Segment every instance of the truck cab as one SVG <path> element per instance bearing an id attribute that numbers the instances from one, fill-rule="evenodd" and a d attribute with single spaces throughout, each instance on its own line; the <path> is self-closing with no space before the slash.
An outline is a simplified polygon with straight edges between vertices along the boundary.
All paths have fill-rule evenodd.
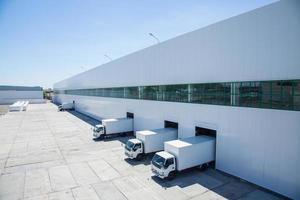
<path id="1" fill-rule="evenodd" d="M 165 151 L 160 151 L 162 152 L 157 152 L 154 156 L 151 162 L 151 169 L 154 174 L 160 178 L 164 179 L 167 178 L 172 178 L 175 176 L 176 168 L 176 160 L 175 156 Z"/>
<path id="2" fill-rule="evenodd" d="M 58 106 L 58 111 L 73 110 L 74 108 L 74 102 L 72 103 L 62 103 L 62 104 Z"/>
<path id="3" fill-rule="evenodd" d="M 125 147 L 125 155 L 129 157 L 130 159 L 134 159 L 141 160 L 144 153 L 143 142 L 138 139 L 129 139 L 126 144 Z"/>
<path id="4" fill-rule="evenodd" d="M 98 138 L 105 134 L 105 129 L 104 125 L 100 124 L 96 125 L 95 125 L 93 129 L 93 136 L 96 138 Z"/>
<path id="5" fill-rule="evenodd" d="M 58 107 L 58 111 L 63 111 L 63 109 L 62 105 L 59 105 Z"/>

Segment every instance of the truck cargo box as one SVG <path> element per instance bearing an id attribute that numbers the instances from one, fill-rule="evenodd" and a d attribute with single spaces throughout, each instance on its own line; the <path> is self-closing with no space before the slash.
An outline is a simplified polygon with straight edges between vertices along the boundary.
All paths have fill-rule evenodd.
<path id="1" fill-rule="evenodd" d="M 62 106 L 62 108 L 66 110 L 71 109 L 75 108 L 74 107 L 74 104 L 72 103 L 63 103 Z"/>
<path id="2" fill-rule="evenodd" d="M 24 107 L 25 102 L 23 101 L 18 101 L 13 104 L 9 106 L 9 111 L 22 111 Z"/>
<path id="3" fill-rule="evenodd" d="M 174 128 L 160 128 L 162 129 L 147 130 L 137 131 L 136 134 L 136 138 L 142 141 L 144 145 L 144 153 L 148 153 L 160 151 L 164 149 L 164 142 L 177 139 L 178 137 L 178 130 Z"/>
<path id="4" fill-rule="evenodd" d="M 164 147 L 164 151 L 168 152 L 172 154 L 176 157 L 176 162 L 178 172 L 179 171 L 200 165 L 204 163 L 207 163 L 215 160 L 215 148 L 216 142 L 215 137 L 205 136 L 196 136 L 194 137 L 186 138 L 184 139 L 176 140 L 165 142 Z"/>
<path id="5" fill-rule="evenodd" d="M 133 119 L 131 118 L 116 118 L 112 119 L 103 119 L 101 124 L 105 126 L 105 133 L 108 134 L 113 134 L 120 133 L 129 132 L 133 131 Z"/>

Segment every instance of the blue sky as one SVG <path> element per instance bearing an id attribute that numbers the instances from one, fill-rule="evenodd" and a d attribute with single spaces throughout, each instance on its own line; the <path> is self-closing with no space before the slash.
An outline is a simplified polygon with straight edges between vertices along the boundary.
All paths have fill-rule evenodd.
<path id="1" fill-rule="evenodd" d="M 276 1 L 274 0 L 228 0 L 224 1 L 214 0 L 85 0 L 0 0 L 0 85 L 28 85 L 32 86 L 39 85 L 46 88 L 52 87 L 54 83 L 110 61 L 104 55 L 106 54 L 115 59 L 149 46 L 154 45 L 156 41 L 147 34 L 153 32 L 162 42 L 166 40 L 185 33 L 265 5 Z"/>

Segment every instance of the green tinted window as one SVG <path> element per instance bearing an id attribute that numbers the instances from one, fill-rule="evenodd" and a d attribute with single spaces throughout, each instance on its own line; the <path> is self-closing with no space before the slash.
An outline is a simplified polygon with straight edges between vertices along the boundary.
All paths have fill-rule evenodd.
<path id="1" fill-rule="evenodd" d="M 140 98 L 139 97 L 139 88 L 137 87 L 129 87 L 125 88 L 125 98 L 136 99 Z"/>
<path id="2" fill-rule="evenodd" d="M 230 93 L 231 87 L 229 83 L 211 83 L 209 84 L 195 84 L 191 85 L 191 89 L 190 94 L 191 92 L 191 98 L 190 102 L 197 103 L 209 104 L 226 105 L 230 105 L 230 97 L 231 99 Z"/>
<path id="3" fill-rule="evenodd" d="M 59 90 L 54 91 L 55 94 L 79 95 L 86 96 L 93 96 L 118 98 L 139 99 L 165 101 L 205 104 L 222 105 L 226 105 L 246 107 L 265 108 L 292 110 L 300 110 L 300 80 L 280 80 L 278 81 L 257 81 L 239 82 L 217 83 L 182 84 L 174 85 L 139 86 L 133 87 L 96 88 L 92 89 Z"/>
<path id="4" fill-rule="evenodd" d="M 163 87 L 161 87 L 161 91 L 163 96 L 164 101 L 184 102 L 188 102 L 188 85 L 167 85 Z"/>
<path id="5" fill-rule="evenodd" d="M 158 98 L 159 87 L 157 86 L 144 86 L 140 88 L 141 95 L 141 99 L 150 100 L 157 100 Z"/>

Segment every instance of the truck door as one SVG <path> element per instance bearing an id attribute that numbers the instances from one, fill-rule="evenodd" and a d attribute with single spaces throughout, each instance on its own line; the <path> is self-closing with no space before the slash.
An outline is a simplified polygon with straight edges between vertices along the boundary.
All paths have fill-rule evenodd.
<path id="1" fill-rule="evenodd" d="M 165 167 L 164 165 L 165 170 L 168 174 L 173 171 L 175 171 L 174 158 L 169 158 L 166 160 Z"/>

